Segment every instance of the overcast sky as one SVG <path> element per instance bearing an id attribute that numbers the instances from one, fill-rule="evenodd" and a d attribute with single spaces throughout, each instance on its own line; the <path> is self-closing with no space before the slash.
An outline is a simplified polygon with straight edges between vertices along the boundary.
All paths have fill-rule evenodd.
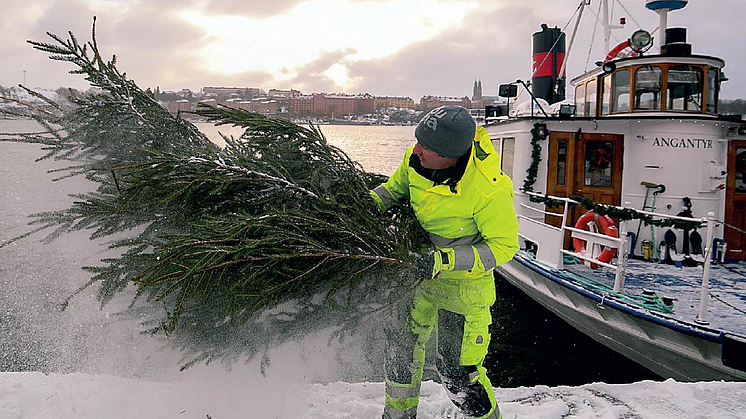
<path id="1" fill-rule="evenodd" d="M 295 89 L 305 92 L 343 92 L 409 96 L 417 101 L 423 95 L 471 96 L 474 79 L 481 79 L 484 95 L 496 95 L 498 84 L 531 77 L 531 34 L 539 30 L 542 23 L 567 29 L 569 38 L 579 0 L 144 0 L 0 0 L 0 32 L 4 38 L 0 44 L 0 85 L 9 86 L 22 82 L 25 69 L 27 86 L 53 88 L 64 86 L 87 88 L 84 78 L 67 74 L 72 65 L 51 61 L 24 41 L 47 40 L 46 31 L 66 36 L 72 30 L 80 40 L 89 40 L 93 15 L 97 17 L 97 39 L 105 57 L 116 54 L 120 68 L 144 88 L 160 86 L 161 90 L 198 89 L 208 85 Z M 669 26 L 686 26 L 695 54 L 713 55 L 726 60 L 725 74 L 731 79 L 723 86 L 723 98 L 746 98 L 746 51 L 743 20 L 746 16 L 746 0 L 690 0 L 686 9 L 669 14 Z M 590 44 L 600 0 L 593 0 L 586 9 L 568 64 L 568 76 L 577 75 L 605 55 L 600 26 L 596 30 L 596 40 Z M 644 8 L 645 0 L 620 0 L 630 14 L 614 1 L 613 20 L 627 16 L 626 28 L 613 32 L 612 46 L 627 38 L 638 26 L 651 31 L 658 27 L 658 15 Z"/>

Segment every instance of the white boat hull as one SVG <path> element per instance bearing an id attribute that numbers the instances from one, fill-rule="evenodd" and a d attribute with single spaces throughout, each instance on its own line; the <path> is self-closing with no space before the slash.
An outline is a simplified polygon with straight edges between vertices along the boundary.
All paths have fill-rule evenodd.
<path id="1" fill-rule="evenodd" d="M 723 365 L 722 357 L 723 351 L 722 334 L 718 331 L 686 323 L 595 293 L 554 274 L 549 270 L 517 254 L 516 259 L 496 268 L 499 274 L 534 300 L 580 331 L 602 344 L 651 370 L 665 378 L 672 378 L 681 381 L 734 380 L 746 380 L 746 372 Z"/>

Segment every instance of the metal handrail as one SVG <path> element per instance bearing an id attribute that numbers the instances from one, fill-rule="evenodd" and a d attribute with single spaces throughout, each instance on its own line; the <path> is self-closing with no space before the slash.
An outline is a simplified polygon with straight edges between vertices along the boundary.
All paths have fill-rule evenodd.
<path id="1" fill-rule="evenodd" d="M 521 203 L 520 206 L 534 211 L 545 215 L 549 215 L 554 216 L 561 217 L 564 215 L 561 213 L 556 213 L 542 210 L 523 203 Z"/>
<path id="2" fill-rule="evenodd" d="M 623 206 L 604 205 L 611 208 L 624 209 L 633 209 L 639 213 L 659 218 L 686 221 L 699 221 L 706 224 L 707 231 L 706 235 L 705 258 L 703 265 L 702 282 L 700 293 L 700 305 L 698 314 L 695 322 L 702 324 L 708 324 L 706 316 L 709 294 L 709 281 L 711 261 L 711 255 L 715 221 L 713 212 L 708 212 L 707 217 L 697 218 L 689 218 L 634 209 L 629 202 L 625 202 Z M 626 221 L 621 221 L 619 238 L 604 236 L 610 240 L 619 242 L 617 265 L 601 262 L 594 258 L 560 248 L 562 253 L 571 255 L 590 262 L 616 270 L 614 292 L 622 292 L 626 273 L 626 264 L 629 254 L 626 234 Z M 581 231 L 567 225 L 568 204 L 580 204 L 571 198 L 553 196 L 525 191 L 526 195 L 541 197 L 545 197 L 564 202 L 564 210 L 562 215 L 561 232 L 568 231 Z M 521 203 L 523 207 L 546 214 L 559 216 L 560 214 L 540 210 Z M 598 237 L 602 235 L 582 230 L 582 234 Z M 560 234 L 562 240 L 564 241 L 564 234 Z"/>

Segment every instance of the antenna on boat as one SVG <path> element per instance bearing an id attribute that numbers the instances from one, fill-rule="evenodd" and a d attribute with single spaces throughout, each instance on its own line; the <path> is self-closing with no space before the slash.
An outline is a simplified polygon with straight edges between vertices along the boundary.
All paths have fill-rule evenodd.
<path id="1" fill-rule="evenodd" d="M 586 4 L 585 0 L 581 0 L 576 12 L 579 11 L 578 16 L 573 29 L 564 59 L 562 60 L 562 64 L 560 70 L 558 74 L 563 75 L 565 74 L 568 58 L 572 49 L 577 32 L 580 21 L 581 21 Z M 555 86 L 555 90 L 557 89 Z"/>
<path id="2" fill-rule="evenodd" d="M 615 29 L 620 29 L 624 28 L 623 24 L 617 25 L 612 25 L 610 21 L 609 9 L 608 4 L 608 0 L 602 0 L 602 12 L 603 14 L 602 23 L 604 30 L 604 51 L 609 51 L 610 47 L 610 43 L 611 31 Z"/>
<path id="3" fill-rule="evenodd" d="M 689 0 L 646 0 L 646 8 L 656 12 L 659 14 L 659 29 L 658 33 L 660 38 L 659 47 L 664 45 L 665 40 L 664 39 L 667 27 L 667 15 L 669 11 L 678 10 L 684 8 L 687 4 Z"/>

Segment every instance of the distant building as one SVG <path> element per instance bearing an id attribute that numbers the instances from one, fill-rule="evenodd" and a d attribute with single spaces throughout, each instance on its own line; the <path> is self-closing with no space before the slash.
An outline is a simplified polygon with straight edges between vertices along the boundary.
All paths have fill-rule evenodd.
<path id="1" fill-rule="evenodd" d="M 289 98 L 289 110 L 291 114 L 298 115 L 328 116 L 341 117 L 347 115 L 369 114 L 375 112 L 375 104 L 373 96 L 366 94 L 353 95 L 337 94 L 316 93 L 311 95 L 303 95 L 293 96 Z"/>
<path id="2" fill-rule="evenodd" d="M 474 102 L 479 101 L 481 101 L 483 97 L 482 94 L 482 89 L 481 80 L 479 80 L 474 82 L 473 93 L 471 100 Z"/>
<path id="3" fill-rule="evenodd" d="M 188 98 L 193 96 L 193 92 L 189 89 L 188 88 L 184 88 L 177 92 L 176 93 L 177 96 Z"/>
<path id="4" fill-rule="evenodd" d="M 276 114 L 278 110 L 278 101 L 265 97 L 260 98 L 255 98 L 251 100 L 251 111 L 264 114 Z"/>
<path id="5" fill-rule="evenodd" d="M 278 110 L 278 102 L 265 96 L 263 97 L 257 97 L 250 100 L 246 100 L 241 98 L 231 98 L 222 102 L 222 104 L 230 108 L 246 110 L 246 111 L 267 114 L 276 114 Z"/>
<path id="6" fill-rule="evenodd" d="M 302 94 L 300 91 L 292 89 L 288 90 L 276 89 L 271 89 L 266 93 L 270 97 L 276 97 L 276 96 L 289 98 L 295 96 L 299 96 Z"/>
<path id="7" fill-rule="evenodd" d="M 472 106 L 471 100 L 466 96 L 460 98 L 456 97 L 438 96 L 432 96 L 429 95 L 421 97 L 420 101 L 420 111 L 427 112 L 438 107 L 447 105 L 454 106 L 461 106 L 467 108 L 471 108 Z"/>
<path id="8" fill-rule="evenodd" d="M 171 115 L 175 115 L 180 112 L 192 112 L 192 104 L 186 99 L 181 100 L 173 101 L 167 103 L 166 108 Z"/>
<path id="9" fill-rule="evenodd" d="M 219 98 L 240 97 L 246 99 L 251 99 L 256 96 L 262 96 L 267 95 L 265 91 L 259 88 L 237 87 L 203 87 L 202 91 L 204 95 L 215 94 Z"/>
<path id="10" fill-rule="evenodd" d="M 295 115 L 313 115 L 313 95 L 299 95 L 297 96 L 293 96 L 289 98 L 289 110 L 290 114 Z"/>
<path id="11" fill-rule="evenodd" d="M 302 94 L 300 91 L 292 89 L 288 90 L 274 89 L 270 89 L 267 94 L 270 99 L 276 101 L 276 105 L 278 112 L 283 113 L 291 112 L 291 107 L 290 102 L 291 98 L 301 96 Z"/>
<path id="12" fill-rule="evenodd" d="M 415 104 L 413 99 L 409 97 L 389 96 L 376 96 L 374 99 L 374 109 L 391 108 L 404 108 L 413 109 L 415 108 Z"/>

